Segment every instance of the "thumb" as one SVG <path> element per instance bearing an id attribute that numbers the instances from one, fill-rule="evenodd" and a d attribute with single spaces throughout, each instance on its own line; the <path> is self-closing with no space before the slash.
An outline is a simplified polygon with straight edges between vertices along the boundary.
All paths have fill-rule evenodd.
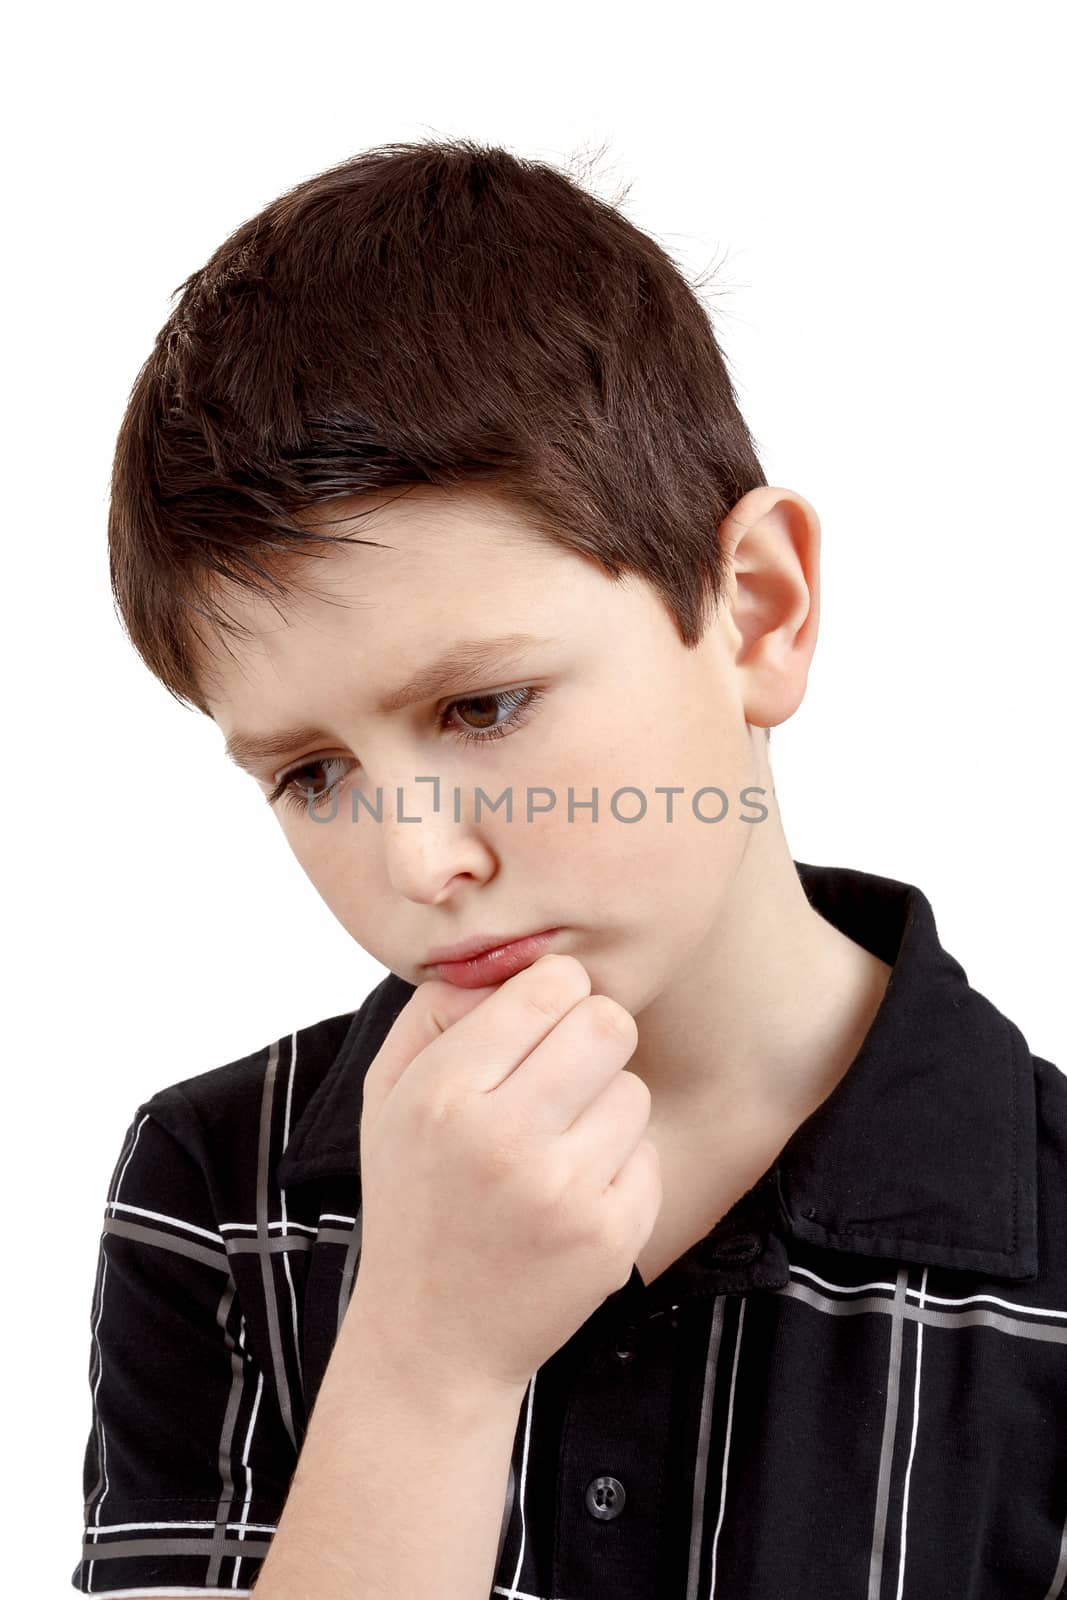
<path id="1" fill-rule="evenodd" d="M 419 985 L 393 1023 L 364 1077 L 362 1124 L 372 1126 L 393 1088 L 415 1058 L 431 1043 L 500 987 L 491 985 L 465 990 L 440 979 L 431 979 Z"/>

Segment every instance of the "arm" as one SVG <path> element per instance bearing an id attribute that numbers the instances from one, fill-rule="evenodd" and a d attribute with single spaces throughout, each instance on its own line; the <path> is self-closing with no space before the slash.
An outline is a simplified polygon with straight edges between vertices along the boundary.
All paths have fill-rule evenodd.
<path id="1" fill-rule="evenodd" d="M 90 1315 L 88 1361 L 91 1414 L 83 1461 L 83 1535 L 71 1582 L 80 1593 L 169 1594 L 219 1588 L 247 1594 L 269 1548 L 299 1456 L 276 1407 L 261 1403 L 268 1377 L 242 1339 L 243 1315 L 205 1169 L 203 1143 L 197 1118 L 183 1096 L 172 1090 L 139 1106 L 122 1141 L 108 1190 Z"/>
<path id="2" fill-rule="evenodd" d="M 510 1459 L 524 1391 L 433 1372 L 390 1328 L 368 1316 L 356 1290 L 353 1296 L 321 1385 L 285 1507 L 254 1591 L 257 1600 L 392 1600 L 433 1595 L 436 1600 L 484 1600 L 491 1592 L 502 1522 Z"/>

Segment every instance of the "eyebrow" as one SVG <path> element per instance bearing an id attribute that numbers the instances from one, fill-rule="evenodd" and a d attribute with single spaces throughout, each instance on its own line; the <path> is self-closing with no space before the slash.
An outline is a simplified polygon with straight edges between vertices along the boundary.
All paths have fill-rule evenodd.
<path id="1" fill-rule="evenodd" d="M 463 678 L 501 665 L 532 647 L 559 642 L 555 639 L 547 640 L 528 633 L 515 632 L 495 637 L 458 642 L 403 683 L 379 697 L 375 709 L 384 714 L 395 713 L 411 704 L 433 697 Z M 330 736 L 311 723 L 264 734 L 234 732 L 225 743 L 225 755 L 246 772 L 258 763 L 283 757 L 299 747 Z"/>

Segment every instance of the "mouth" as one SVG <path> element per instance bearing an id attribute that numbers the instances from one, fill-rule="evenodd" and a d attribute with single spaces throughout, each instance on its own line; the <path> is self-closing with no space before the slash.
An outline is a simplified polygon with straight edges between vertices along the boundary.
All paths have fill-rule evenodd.
<path id="1" fill-rule="evenodd" d="M 503 981 L 530 964 L 546 951 L 562 929 L 550 928 L 495 944 L 488 944 L 481 940 L 472 940 L 444 951 L 431 952 L 435 959 L 424 964 L 428 976 L 440 978 L 459 986 L 472 988 Z"/>

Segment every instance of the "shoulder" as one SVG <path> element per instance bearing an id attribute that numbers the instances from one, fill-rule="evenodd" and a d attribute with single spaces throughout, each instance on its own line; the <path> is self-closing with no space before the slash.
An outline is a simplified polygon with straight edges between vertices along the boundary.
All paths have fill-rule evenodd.
<path id="1" fill-rule="evenodd" d="M 264 1043 L 240 1057 L 160 1087 L 138 1106 L 135 1123 L 146 1117 L 163 1130 L 200 1171 L 222 1212 L 254 1195 L 262 1176 L 273 1185 L 273 1170 L 301 1116 L 328 1073 L 361 1008 L 322 1019 Z"/>
<path id="2" fill-rule="evenodd" d="M 264 1073 L 272 1058 L 299 1058 L 302 1077 L 310 1086 L 320 1081 L 328 1070 L 357 1012 L 349 1011 L 322 1019 L 262 1044 L 241 1057 L 199 1072 L 162 1087 L 143 1103 L 142 1109 L 163 1116 L 173 1109 L 186 1105 L 195 1109 L 201 1121 L 210 1126 L 219 1116 L 225 1117 L 255 1101 L 262 1089 Z"/>

